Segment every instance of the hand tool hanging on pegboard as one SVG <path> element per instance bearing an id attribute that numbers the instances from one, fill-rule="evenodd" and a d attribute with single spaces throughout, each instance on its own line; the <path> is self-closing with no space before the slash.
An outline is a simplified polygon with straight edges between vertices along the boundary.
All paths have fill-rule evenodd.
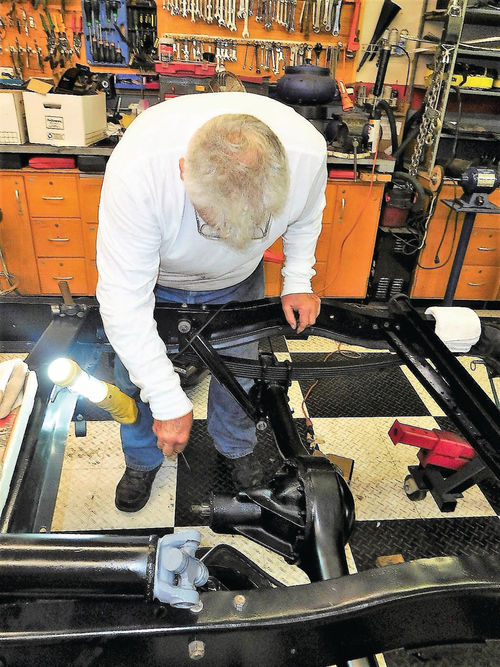
<path id="1" fill-rule="evenodd" d="M 127 20 L 127 3 L 122 0 L 82 0 L 82 14 L 84 18 L 84 25 L 79 24 L 73 32 L 73 39 L 78 39 L 83 30 L 85 40 L 87 58 L 88 64 L 102 65 L 125 66 L 129 65 L 129 28 Z"/>
<path id="2" fill-rule="evenodd" d="M 77 58 L 80 58 L 81 48 L 82 42 L 83 26 L 82 16 L 75 13 L 73 13 L 71 19 L 71 25 L 72 37 L 73 49 L 77 56 Z"/>
<path id="3" fill-rule="evenodd" d="M 129 59 L 129 66 L 144 69 L 154 69 L 154 60 L 156 56 L 157 27 L 156 4 L 153 0 L 142 0 L 141 2 L 127 3 L 128 39 L 130 56 Z"/>

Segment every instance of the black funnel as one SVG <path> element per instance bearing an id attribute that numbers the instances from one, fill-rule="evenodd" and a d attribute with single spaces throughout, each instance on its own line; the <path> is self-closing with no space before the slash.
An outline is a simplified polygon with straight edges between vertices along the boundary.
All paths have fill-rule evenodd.
<path id="1" fill-rule="evenodd" d="M 371 40 L 364 53 L 356 70 L 359 71 L 369 57 L 370 61 L 374 58 L 376 51 L 374 48 L 384 32 L 401 9 L 401 7 L 391 0 L 384 0 L 380 15 L 373 33 Z"/>

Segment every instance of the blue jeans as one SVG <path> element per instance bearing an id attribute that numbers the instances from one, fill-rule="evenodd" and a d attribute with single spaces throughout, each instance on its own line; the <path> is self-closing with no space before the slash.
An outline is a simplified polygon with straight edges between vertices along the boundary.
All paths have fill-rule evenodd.
<path id="1" fill-rule="evenodd" d="M 214 442 L 216 449 L 227 458 L 239 458 L 252 452 L 256 443 L 255 424 L 244 412 L 228 391 L 224 388 L 212 376 L 209 389 L 207 423 L 208 431 Z M 164 456 L 157 446 L 157 439 L 152 430 L 153 418 L 148 405 L 139 399 L 139 389 L 131 382 L 127 370 L 116 355 L 114 370 L 116 385 L 123 391 L 136 399 L 139 410 L 139 419 L 133 424 L 121 424 L 120 434 L 126 465 L 137 470 L 152 470 L 162 463 Z M 224 304 L 232 301 L 241 302 L 264 298 L 264 272 L 262 261 L 251 276 L 235 286 L 214 291 L 191 291 L 159 286 L 155 290 L 157 302 L 167 302 L 197 304 Z M 228 348 L 223 351 L 228 355 L 241 358 L 258 359 L 258 341 Z M 244 390 L 249 390 L 253 383 L 253 379 L 237 378 Z"/>

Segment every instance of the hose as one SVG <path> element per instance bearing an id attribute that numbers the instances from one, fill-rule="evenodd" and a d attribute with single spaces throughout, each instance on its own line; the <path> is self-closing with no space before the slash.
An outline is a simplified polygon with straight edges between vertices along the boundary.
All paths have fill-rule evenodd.
<path id="1" fill-rule="evenodd" d="M 423 209 L 425 201 L 425 191 L 421 183 L 415 178 L 404 172 L 398 172 L 393 173 L 392 181 L 402 181 L 410 185 L 414 190 L 417 195 L 417 199 L 416 200 L 412 207 L 412 212 L 421 212 Z"/>
<path id="2" fill-rule="evenodd" d="M 386 100 L 379 100 L 376 106 L 376 109 L 382 109 L 385 113 L 388 119 L 390 128 L 391 138 L 391 144 L 392 153 L 393 157 L 398 149 L 398 141 L 396 123 L 393 111 L 389 105 Z"/>

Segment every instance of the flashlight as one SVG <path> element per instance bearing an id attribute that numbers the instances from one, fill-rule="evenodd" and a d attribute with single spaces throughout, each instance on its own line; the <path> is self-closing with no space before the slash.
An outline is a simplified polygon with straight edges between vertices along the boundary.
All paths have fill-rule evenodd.
<path id="1" fill-rule="evenodd" d="M 124 424 L 136 423 L 138 415 L 138 409 L 135 400 L 124 393 L 114 385 L 98 379 L 84 371 L 76 362 L 68 358 L 58 358 L 51 362 L 47 371 L 50 380 L 55 384 L 66 388 L 71 392 L 80 394 L 108 412 L 117 421 Z"/>

